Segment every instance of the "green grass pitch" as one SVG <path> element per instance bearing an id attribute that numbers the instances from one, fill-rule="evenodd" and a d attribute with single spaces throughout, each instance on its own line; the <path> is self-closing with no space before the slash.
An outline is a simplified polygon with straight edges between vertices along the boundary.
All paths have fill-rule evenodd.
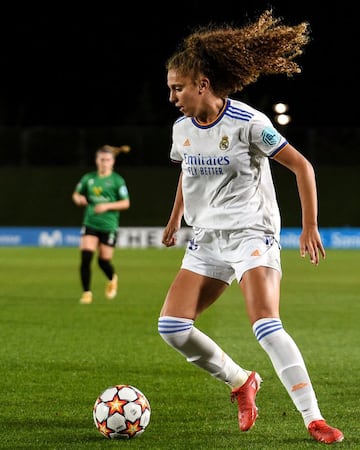
<path id="1" fill-rule="evenodd" d="M 309 449 L 323 446 L 311 439 L 291 401 L 274 372 L 266 354 L 256 342 L 245 314 L 243 299 L 236 284 L 231 285 L 222 297 L 197 321 L 197 326 L 213 338 L 244 368 L 258 370 L 264 381 L 257 397 L 259 417 L 253 429 L 243 434 L 238 430 L 236 405 L 231 403 L 229 388 L 187 362 L 176 352 L 165 344 L 156 331 L 158 315 L 168 287 L 178 269 L 184 249 L 117 249 L 114 260 L 120 279 L 119 297 L 111 301 L 104 299 L 105 278 L 93 260 L 93 286 L 94 300 L 91 305 L 79 305 L 80 283 L 78 273 L 79 251 L 75 248 L 0 248 L 0 397 L 1 449 L 71 450 L 82 449 L 212 450 L 253 449 Z M 346 438 L 338 448 L 360 449 L 359 399 L 360 347 L 360 251 L 328 250 L 326 260 L 316 267 L 301 259 L 297 250 L 282 250 L 283 275 L 281 309 L 284 326 L 297 342 L 306 361 L 322 412 L 331 425 L 341 428 Z M 151 403 L 152 413 L 149 427 L 143 435 L 128 441 L 114 441 L 106 439 L 95 428 L 92 417 L 92 408 L 98 394 L 112 384 L 131 384 L 142 390 Z"/>

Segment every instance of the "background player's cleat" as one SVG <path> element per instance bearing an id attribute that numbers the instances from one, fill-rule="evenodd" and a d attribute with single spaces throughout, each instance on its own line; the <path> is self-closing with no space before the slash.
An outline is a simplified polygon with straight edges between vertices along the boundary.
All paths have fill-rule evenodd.
<path id="1" fill-rule="evenodd" d="M 231 392 L 231 401 L 234 402 L 236 398 L 238 405 L 238 414 L 239 426 L 241 431 L 247 431 L 254 425 L 255 421 L 258 416 L 258 409 L 256 406 L 255 401 L 256 395 L 260 388 L 260 385 L 262 381 L 260 375 L 253 371 L 244 385 L 236 389 Z"/>
<path id="2" fill-rule="evenodd" d="M 90 304 L 92 301 L 92 292 L 90 291 L 84 291 L 81 298 L 80 299 L 80 303 L 83 304 Z"/>
<path id="3" fill-rule="evenodd" d="M 331 427 L 327 424 L 325 420 L 317 420 L 310 423 L 308 427 L 308 431 L 313 438 L 318 441 L 326 444 L 330 444 L 343 441 L 344 437 L 343 433 L 339 429 Z"/>
<path id="4" fill-rule="evenodd" d="M 115 274 L 114 273 L 112 280 L 108 281 L 105 291 L 105 295 L 107 299 L 112 299 L 116 296 L 118 287 L 118 276 Z"/>

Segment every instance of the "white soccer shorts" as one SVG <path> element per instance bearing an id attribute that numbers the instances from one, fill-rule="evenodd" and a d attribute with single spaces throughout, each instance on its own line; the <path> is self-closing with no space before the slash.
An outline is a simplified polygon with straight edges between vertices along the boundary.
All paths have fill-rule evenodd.
<path id="1" fill-rule="evenodd" d="M 219 279 L 230 285 L 236 278 L 239 283 L 244 273 L 248 270 L 256 267 L 263 266 L 272 268 L 282 273 L 280 257 L 280 245 L 273 236 L 263 235 L 251 235 L 235 230 L 225 231 L 194 228 L 194 236 L 189 242 L 184 256 L 182 262 L 181 268 L 209 277 Z"/>

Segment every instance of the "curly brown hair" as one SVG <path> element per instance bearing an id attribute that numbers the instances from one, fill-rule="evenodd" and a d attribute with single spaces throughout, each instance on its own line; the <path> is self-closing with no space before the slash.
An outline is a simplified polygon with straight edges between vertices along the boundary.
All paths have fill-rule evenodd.
<path id="1" fill-rule="evenodd" d="M 195 82 L 201 75 L 209 78 L 213 92 L 220 97 L 225 97 L 232 93 L 242 91 L 244 87 L 256 81 L 261 75 L 282 74 L 289 76 L 301 72 L 301 68 L 293 59 L 302 54 L 303 48 L 310 40 L 310 27 L 308 22 L 303 22 L 297 25 L 291 26 L 282 24 L 282 18 L 273 17 L 273 11 L 270 9 L 263 12 L 256 21 L 240 28 L 227 25 L 218 26 L 210 24 L 204 27 L 200 27 L 184 39 L 180 47 L 166 62 L 166 70 L 177 70 L 182 76 L 191 76 Z"/>

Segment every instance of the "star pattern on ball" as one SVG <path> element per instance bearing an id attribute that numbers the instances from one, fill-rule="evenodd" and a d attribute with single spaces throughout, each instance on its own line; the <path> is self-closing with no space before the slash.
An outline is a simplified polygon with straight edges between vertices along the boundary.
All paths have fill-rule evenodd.
<path id="1" fill-rule="evenodd" d="M 127 400 L 120 400 L 117 395 L 110 401 L 106 402 L 106 404 L 109 408 L 109 414 L 111 415 L 115 413 L 115 412 L 119 412 L 121 415 L 124 412 L 123 407 L 127 402 Z"/>

